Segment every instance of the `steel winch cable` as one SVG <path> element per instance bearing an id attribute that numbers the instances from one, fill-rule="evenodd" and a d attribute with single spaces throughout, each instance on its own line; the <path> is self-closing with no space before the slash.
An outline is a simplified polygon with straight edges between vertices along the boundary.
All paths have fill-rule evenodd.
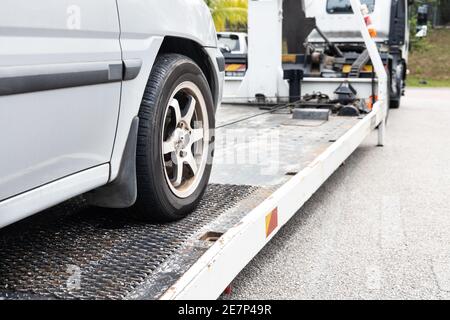
<path id="1" fill-rule="evenodd" d="M 297 101 L 284 104 L 276 105 L 269 110 L 256 114 L 249 116 L 244 117 L 230 122 L 216 127 L 216 129 L 218 129 L 230 126 L 239 123 L 264 115 L 268 114 L 291 107 L 293 107 L 300 102 L 301 102 L 301 100 L 297 100 Z"/>

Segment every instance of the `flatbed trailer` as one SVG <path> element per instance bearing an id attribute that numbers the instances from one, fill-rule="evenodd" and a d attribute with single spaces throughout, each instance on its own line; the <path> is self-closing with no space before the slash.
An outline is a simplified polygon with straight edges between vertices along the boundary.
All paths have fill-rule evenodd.
<path id="1" fill-rule="evenodd" d="M 287 108 L 278 108 L 276 112 L 263 112 L 256 108 L 231 105 L 220 108 L 216 156 L 220 159 L 214 168 L 211 185 L 197 210 L 185 220 L 167 225 L 151 225 L 132 220 L 126 212 L 100 209 L 88 206 L 82 196 L 0 231 L 0 297 L 7 299 L 216 299 L 238 274 L 290 219 L 339 166 L 345 161 L 375 127 L 383 120 L 378 108 L 364 117 L 354 118 L 332 116 L 329 121 L 312 123 L 293 119 Z M 265 150 L 256 157 L 258 164 L 225 159 L 231 154 L 237 157 L 244 154 L 252 157 L 254 144 L 239 138 L 242 133 L 247 137 L 258 137 L 258 146 L 267 141 L 279 145 L 279 155 L 264 159 Z"/>
<path id="2" fill-rule="evenodd" d="M 378 75 L 379 100 L 375 103 L 371 112 L 359 117 L 341 117 L 332 115 L 328 121 L 314 121 L 293 119 L 289 105 L 282 105 L 265 112 L 256 107 L 232 105 L 223 105 L 218 112 L 215 153 L 216 157 L 210 185 L 201 203 L 194 213 L 182 221 L 165 225 L 151 225 L 133 219 L 128 211 L 100 209 L 88 206 L 83 197 L 79 197 L 0 231 L 0 298 L 5 299 L 217 299 L 238 274 L 298 211 L 303 205 L 358 147 L 372 131 L 378 128 L 380 146 L 384 143 L 385 120 L 387 109 L 387 77 L 375 44 L 371 39 L 359 10 L 354 10 L 360 22 L 363 35 Z M 360 8 L 359 0 L 351 0 L 353 8 Z"/>

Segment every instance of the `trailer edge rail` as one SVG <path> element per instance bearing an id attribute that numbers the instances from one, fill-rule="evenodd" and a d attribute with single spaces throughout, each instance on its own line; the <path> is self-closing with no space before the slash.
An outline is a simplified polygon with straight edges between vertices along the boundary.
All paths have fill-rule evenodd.
<path id="1" fill-rule="evenodd" d="M 166 292 L 160 299 L 192 300 L 218 298 L 224 290 L 243 269 L 299 210 L 321 186 L 357 148 L 365 139 L 383 120 L 381 103 L 376 103 L 372 112 L 359 122 L 324 152 L 319 157 L 280 188 L 271 196 L 248 214 L 237 225 L 230 229 L 170 288 Z"/>

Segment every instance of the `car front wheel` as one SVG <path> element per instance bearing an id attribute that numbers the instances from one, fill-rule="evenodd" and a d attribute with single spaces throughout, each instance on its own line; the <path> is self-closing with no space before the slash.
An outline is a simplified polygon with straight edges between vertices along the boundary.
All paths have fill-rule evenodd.
<path id="1" fill-rule="evenodd" d="M 215 127 L 213 98 L 207 81 L 201 69 L 190 59 L 184 56 L 176 54 L 166 54 L 157 58 L 147 85 L 139 113 L 139 126 L 136 163 L 137 167 L 138 198 L 133 210 L 147 220 L 158 222 L 164 222 L 177 220 L 186 216 L 194 209 L 200 200 L 207 186 L 211 171 L 213 144 L 213 131 Z"/>

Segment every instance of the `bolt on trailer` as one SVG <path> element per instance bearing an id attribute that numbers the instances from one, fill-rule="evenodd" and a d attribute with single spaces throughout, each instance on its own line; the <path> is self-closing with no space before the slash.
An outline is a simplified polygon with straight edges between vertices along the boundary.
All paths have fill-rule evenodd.
<path id="1" fill-rule="evenodd" d="M 245 105 L 225 105 L 219 110 L 216 137 L 216 159 L 209 187 L 203 200 L 193 214 L 181 221 L 165 225 L 152 225 L 130 220 L 123 214 L 91 208 L 82 196 L 42 214 L 4 229 L 0 235 L 2 250 L 0 254 L 0 297 L 10 299 L 27 298 L 76 299 L 217 299 L 238 274 L 353 152 L 375 128 L 379 130 L 379 145 L 383 144 L 388 95 L 386 70 L 376 44 L 369 34 L 360 0 L 351 0 L 354 23 L 358 25 L 377 76 L 377 100 L 369 111 L 356 117 L 344 116 L 314 108 L 294 110 L 291 104 L 281 104 L 275 108 L 263 110 Z M 274 35 L 281 41 L 282 22 L 280 16 L 283 0 L 249 1 L 250 26 L 263 21 L 272 23 L 271 28 L 279 31 Z M 254 90 L 270 89 L 272 84 L 287 84 L 283 78 L 281 55 L 276 54 L 272 68 L 265 68 L 265 72 L 278 72 L 269 84 L 264 77 L 250 79 Z M 260 54 L 249 49 L 249 58 Z M 239 160 L 244 153 L 248 158 Z M 252 70 L 246 77 L 255 75 Z"/>

